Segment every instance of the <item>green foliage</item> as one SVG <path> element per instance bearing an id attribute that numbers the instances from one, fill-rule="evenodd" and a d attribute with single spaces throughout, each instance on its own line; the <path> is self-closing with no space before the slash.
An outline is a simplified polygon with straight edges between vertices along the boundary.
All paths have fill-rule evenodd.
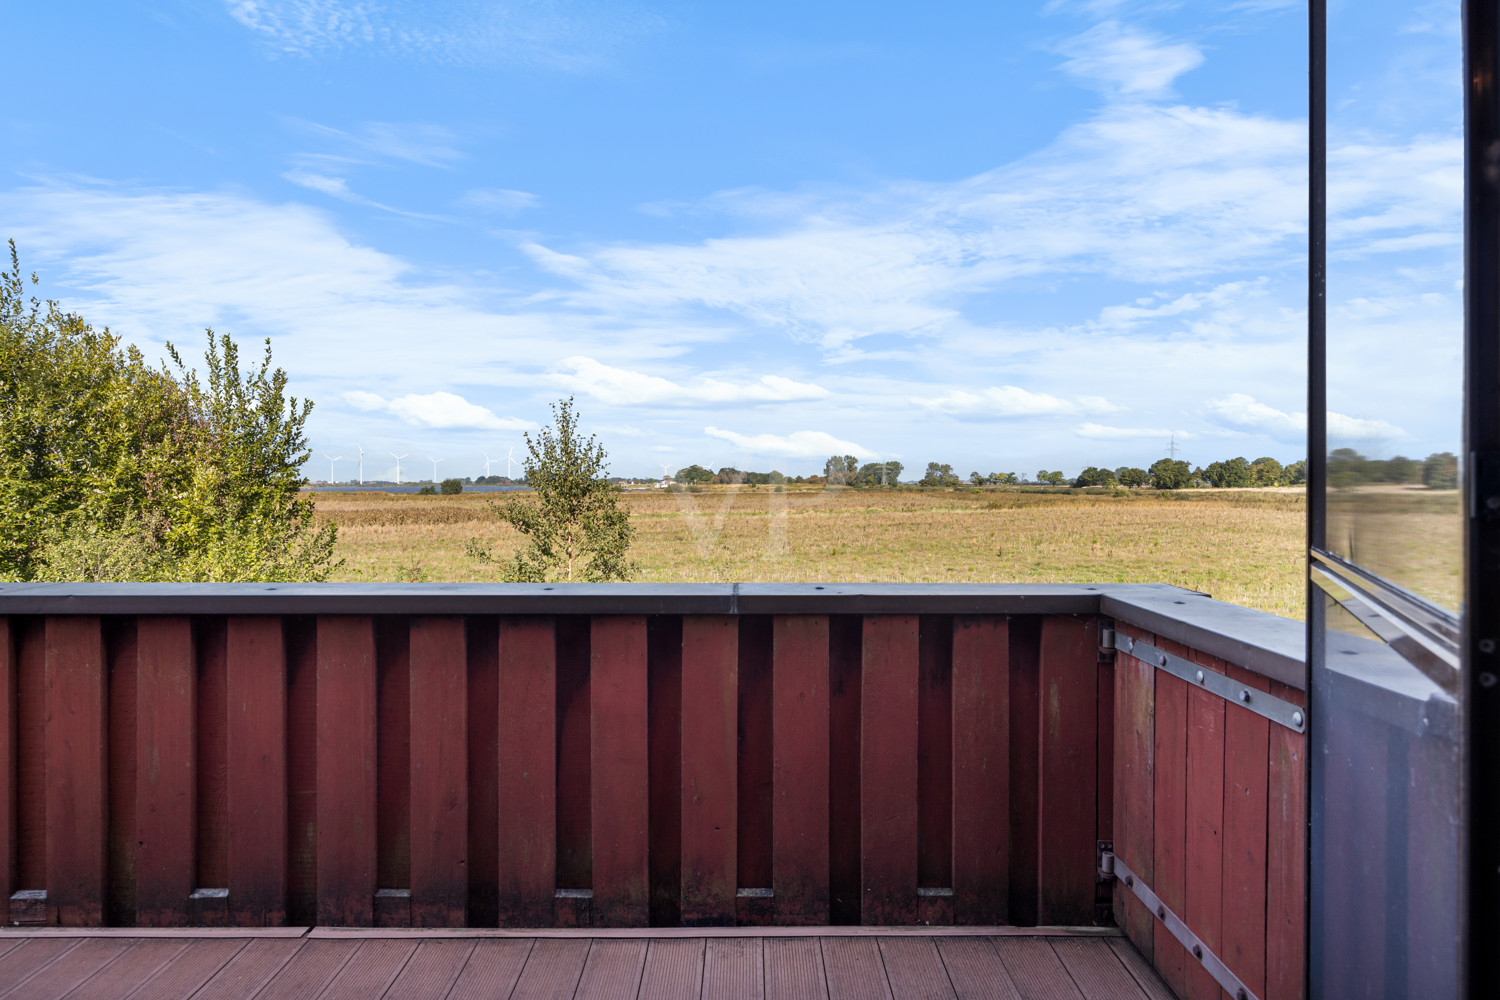
<path id="1" fill-rule="evenodd" d="M 337 567 L 332 551 L 336 528 L 314 529 L 312 501 L 297 498 L 305 482 L 299 468 L 309 455 L 303 430 L 312 403 L 285 398 L 286 374 L 271 368 L 269 342 L 261 365 L 242 373 L 233 339 L 208 333 L 206 384 L 168 344 L 176 370 L 149 368 L 137 348 L 120 349 L 119 338 L 56 306 L 28 296 L 13 241 L 10 270 L 0 276 L 0 574 L 18 580 L 318 580 Z"/>
<path id="2" fill-rule="evenodd" d="M 1107 468 L 1091 467 L 1084 469 L 1074 481 L 1074 485 L 1079 487 L 1114 486 L 1116 481 L 1115 473 Z"/>
<path id="3" fill-rule="evenodd" d="M 957 475 L 953 473 L 951 465 L 929 462 L 924 476 L 918 483 L 923 486 L 953 487 L 960 485 L 961 481 Z"/>
<path id="4" fill-rule="evenodd" d="M 438 490 L 431 485 L 425 485 L 419 488 L 416 495 L 423 496 L 433 496 L 438 495 Z"/>
<path id="5" fill-rule="evenodd" d="M 694 464 L 679 470 L 674 478 L 677 482 L 689 485 L 700 485 L 712 482 L 714 477 L 713 473 L 699 465 Z"/>
<path id="6" fill-rule="evenodd" d="M 1143 469 L 1132 467 L 1121 467 L 1115 470 L 1117 480 L 1123 487 L 1141 487 L 1147 485 L 1149 478 L 1149 473 Z"/>
<path id="7" fill-rule="evenodd" d="M 1049 471 L 1044 469 L 1038 471 L 1037 476 L 1038 482 L 1054 485 L 1062 485 L 1066 482 L 1066 478 L 1061 471 Z"/>
<path id="8" fill-rule="evenodd" d="M 507 575 L 514 582 L 584 581 L 601 582 L 630 579 L 637 567 L 627 556 L 634 532 L 627 511 L 619 506 L 620 490 L 605 477 L 606 452 L 592 435 L 586 440 L 579 435 L 572 397 L 552 406 L 555 428 L 543 428 L 535 439 L 528 433 L 525 437 L 529 453 L 523 461 L 526 480 L 534 492 L 531 497 L 514 499 L 496 506 L 499 516 L 528 539 L 528 544 L 512 558 Z"/>
<path id="9" fill-rule="evenodd" d="M 1190 469 L 1186 461 L 1163 458 L 1152 465 L 1149 471 L 1152 487 L 1159 490 L 1172 490 L 1181 489 L 1187 486 L 1191 477 Z"/>
<path id="10" fill-rule="evenodd" d="M 1449 452 L 1430 454 L 1423 463 L 1421 477 L 1422 483 L 1432 489 L 1456 489 L 1458 485 L 1458 461 L 1456 456 Z"/>
<path id="11" fill-rule="evenodd" d="M 455 478 L 450 478 L 442 481 L 440 488 L 441 495 L 457 495 L 463 492 L 464 485 L 461 479 Z"/>
<path id="12" fill-rule="evenodd" d="M 1227 461 L 1211 463 L 1204 471 L 1204 477 L 1212 486 L 1220 488 L 1238 488 L 1252 485 L 1252 477 L 1250 463 L 1242 457 L 1237 457 Z"/>
<path id="13" fill-rule="evenodd" d="M 1286 486 L 1305 486 L 1307 481 L 1307 464 L 1305 459 L 1288 464 L 1283 470 L 1283 480 Z"/>

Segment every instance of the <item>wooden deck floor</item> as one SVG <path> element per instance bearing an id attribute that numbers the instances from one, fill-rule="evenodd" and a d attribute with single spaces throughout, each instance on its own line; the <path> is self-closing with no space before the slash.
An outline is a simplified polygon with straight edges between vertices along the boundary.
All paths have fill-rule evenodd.
<path id="1" fill-rule="evenodd" d="M 511 1000 L 590 998 L 661 1000 L 680 998 L 888 998 L 991 998 L 1013 1000 L 1171 1000 L 1171 994 L 1124 938 L 1091 936 L 947 936 L 937 935 L 637 937 L 484 937 L 393 935 L 213 937 L 51 936 L 0 932 L 0 998 L 249 1000 L 409 998 Z"/>

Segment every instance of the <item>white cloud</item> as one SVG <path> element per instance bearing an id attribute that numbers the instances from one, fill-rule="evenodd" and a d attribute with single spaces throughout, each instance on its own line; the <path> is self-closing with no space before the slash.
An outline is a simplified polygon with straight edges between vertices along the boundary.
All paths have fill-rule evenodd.
<path id="1" fill-rule="evenodd" d="M 852 454 L 862 459 L 873 459 L 879 457 L 876 453 L 856 443 L 842 440 L 822 431 L 799 431 L 784 435 L 768 434 L 746 435 L 710 426 L 705 428 L 705 434 L 732 443 L 748 455 L 776 457 L 821 458 L 834 454 Z"/>
<path id="2" fill-rule="evenodd" d="M 1166 428 L 1127 428 L 1107 426 L 1091 422 L 1086 422 L 1078 427 L 1076 432 L 1079 437 L 1095 440 L 1103 440 L 1108 441 L 1153 438 L 1167 439 L 1174 436 L 1180 439 L 1191 439 L 1194 435 L 1186 431 Z"/>
<path id="3" fill-rule="evenodd" d="M 1117 21 L 1105 21 L 1059 45 L 1059 53 L 1068 57 L 1061 68 L 1085 84 L 1118 98 L 1138 99 L 1168 96 L 1177 77 L 1201 65 L 1205 59 L 1197 46 L 1183 42 L 1173 42 Z"/>
<path id="4" fill-rule="evenodd" d="M 303 57 L 349 49 L 366 49 L 394 56 L 428 59 L 444 63 L 479 64 L 503 61 L 541 64 L 564 69 L 589 69 L 599 66 L 610 51 L 642 35 L 661 29 L 662 18 L 627 4 L 604 5 L 583 0 L 553 0 L 547 3 L 512 2 L 437 4 L 398 0 L 223 0 L 229 16 L 256 35 L 274 52 Z"/>
<path id="5" fill-rule="evenodd" d="M 553 376 L 557 382 L 572 391 L 585 393 L 613 405 L 717 405 L 801 401 L 825 398 L 830 394 L 821 387 L 775 375 L 765 375 L 752 382 L 734 382 L 705 376 L 681 383 L 635 371 L 609 366 L 587 357 L 570 357 L 561 364 L 572 371 Z"/>
<path id="6" fill-rule="evenodd" d="M 510 215 L 537 205 L 540 199 L 534 194 L 524 191 L 505 189 L 475 189 L 469 191 L 460 199 L 460 203 L 468 207 L 497 214 Z"/>
<path id="7" fill-rule="evenodd" d="M 1306 413 L 1289 413 L 1259 402 L 1250 395 L 1236 393 L 1209 403 L 1205 410 L 1232 425 L 1251 428 L 1265 432 L 1275 437 L 1290 438 L 1305 435 L 1307 427 Z M 1328 438 L 1332 441 L 1347 440 L 1365 440 L 1369 441 L 1401 439 L 1409 436 L 1404 430 L 1384 420 L 1351 417 L 1331 410 L 1326 417 Z"/>
<path id="8" fill-rule="evenodd" d="M 470 402 L 458 395 L 443 390 L 427 394 L 407 394 L 388 401 L 377 394 L 364 391 L 350 391 L 343 394 L 345 401 L 356 408 L 367 412 L 381 410 L 391 413 L 411 425 L 431 429 L 480 429 L 513 431 L 535 429 L 537 425 L 529 420 L 499 417 L 487 408 Z"/>
<path id="9" fill-rule="evenodd" d="M 1081 412 L 1111 412 L 1123 409 L 1099 396 L 1083 396 L 1074 401 L 1043 393 L 1033 392 L 1014 386 L 1007 385 L 974 391 L 954 389 L 935 397 L 912 397 L 911 402 L 930 409 L 951 414 L 1004 417 L 1070 414 Z"/>

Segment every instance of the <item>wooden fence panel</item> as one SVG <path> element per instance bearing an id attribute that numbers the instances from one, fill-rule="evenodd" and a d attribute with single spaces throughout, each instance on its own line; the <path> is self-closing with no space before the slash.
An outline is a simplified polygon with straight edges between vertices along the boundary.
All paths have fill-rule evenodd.
<path id="1" fill-rule="evenodd" d="M 1152 888 L 1167 907 L 1179 915 L 1185 913 L 1186 873 L 1187 715 L 1188 687 L 1185 681 L 1169 674 L 1157 673 L 1155 681 L 1153 844 L 1154 854 Z M 1171 989 L 1179 996 L 1186 995 L 1189 958 L 1187 951 L 1162 923 L 1156 923 L 1151 954 L 1153 963 Z"/>
<path id="2" fill-rule="evenodd" d="M 18 673 L 16 641 L 12 618 L 0 616 L 0 918 L 9 923 L 10 895 L 19 888 L 17 881 L 17 818 L 18 750 L 17 713 Z"/>
<path id="3" fill-rule="evenodd" d="M 595 617 L 591 631 L 590 724 L 591 746 L 591 836 L 593 855 L 592 917 L 599 926 L 640 927 L 649 924 L 648 684 L 646 619 L 642 616 Z"/>
<path id="4" fill-rule="evenodd" d="M 283 621 L 277 616 L 235 616 L 226 621 L 228 713 L 228 880 L 230 921 L 239 926 L 280 926 L 286 923 L 288 868 L 287 838 L 266 833 L 288 829 L 287 697 L 288 681 Z"/>
<path id="5" fill-rule="evenodd" d="M 497 760 L 486 762 L 486 771 L 497 776 L 499 792 L 498 885 L 500 927 L 550 926 L 554 920 L 557 854 L 557 722 L 556 633 L 551 618 L 503 618 L 499 624 L 499 719 Z"/>
<path id="6" fill-rule="evenodd" d="M 1005 618 L 961 616 L 954 619 L 952 660 L 953 862 L 954 921 L 959 924 L 1006 924 L 1008 917 L 1009 888 L 1010 732 L 1009 623 Z"/>
<path id="7" fill-rule="evenodd" d="M 135 791 L 136 845 L 135 872 L 136 877 L 135 918 L 138 927 L 174 926 L 188 921 L 188 900 L 195 887 L 195 866 L 197 729 L 195 692 L 197 667 L 192 620 L 185 617 L 142 617 L 137 624 Z"/>
<path id="8" fill-rule="evenodd" d="M 1096 845 L 1097 716 L 1096 711 L 1098 630 L 1095 618 L 1047 617 L 1042 624 L 1040 671 L 1040 746 L 1037 923 L 1051 925 L 1080 925 L 1092 922 L 1095 893 Z"/>
<path id="9" fill-rule="evenodd" d="M 106 658 L 101 621 L 97 616 L 49 616 L 45 623 L 45 672 L 44 715 L 47 907 L 61 926 L 101 926 L 104 914 L 107 841 L 106 702 Z"/>
<path id="10" fill-rule="evenodd" d="M 418 927 L 462 927 L 466 924 L 468 899 L 468 851 L 467 658 L 464 620 L 455 617 L 413 619 L 410 629 L 410 745 L 409 792 L 411 925 Z M 550 705 L 541 714 L 551 717 Z"/>
<path id="11" fill-rule="evenodd" d="M 682 620 L 680 821 L 681 825 L 681 878 L 680 921 L 683 926 L 734 925 L 736 916 L 737 864 L 737 817 L 738 619 L 732 616 L 687 616 Z"/>
<path id="12" fill-rule="evenodd" d="M 828 924 L 830 917 L 829 821 L 829 622 L 826 616 L 776 616 L 773 625 L 773 886 L 777 924 L 800 926 Z"/>
<path id="13" fill-rule="evenodd" d="M 913 615 L 866 616 L 863 627 L 860 733 L 862 923 L 870 925 L 915 923 L 917 912 L 917 790 L 919 619 Z"/>
<path id="14" fill-rule="evenodd" d="M 317 920 L 320 925 L 373 926 L 377 870 L 377 703 L 377 669 L 374 624 L 367 616 L 327 616 L 317 619 L 316 708 Z"/>

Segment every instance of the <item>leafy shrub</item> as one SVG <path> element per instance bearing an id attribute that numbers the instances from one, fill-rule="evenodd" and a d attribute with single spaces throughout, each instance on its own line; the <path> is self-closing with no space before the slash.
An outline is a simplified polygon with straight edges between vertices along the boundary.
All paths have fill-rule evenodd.
<path id="1" fill-rule="evenodd" d="M 443 480 L 440 487 L 440 492 L 444 495 L 455 495 L 463 493 L 463 481 L 457 478 L 451 478 Z"/>

